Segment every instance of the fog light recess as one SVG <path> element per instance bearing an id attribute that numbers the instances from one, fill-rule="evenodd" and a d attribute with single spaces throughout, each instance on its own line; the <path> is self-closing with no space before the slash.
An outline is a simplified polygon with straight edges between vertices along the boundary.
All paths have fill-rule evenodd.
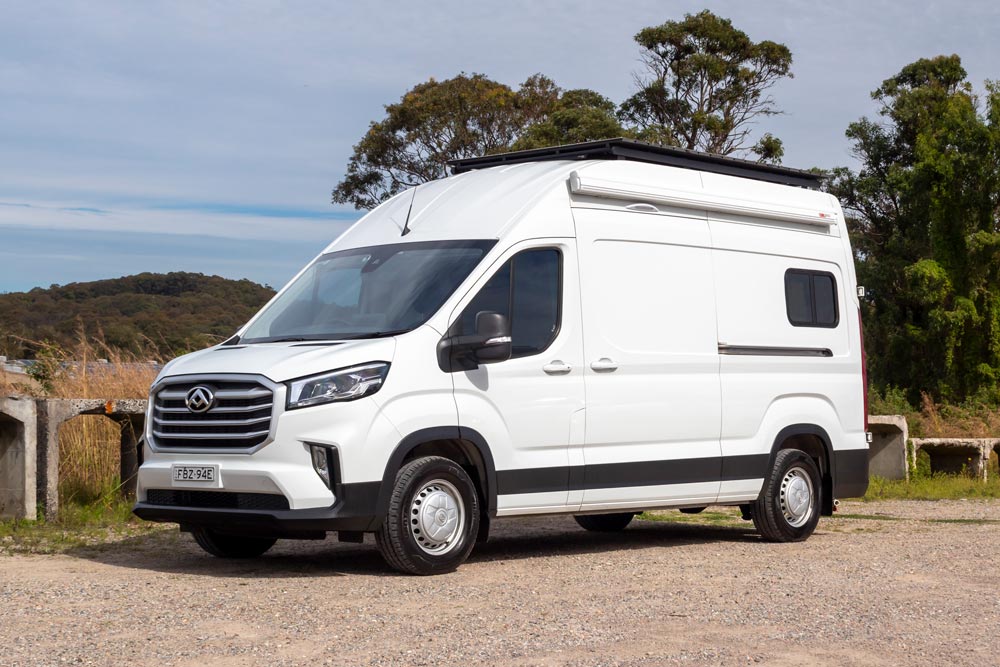
<path id="1" fill-rule="evenodd" d="M 335 479 L 333 470 L 334 466 L 334 453 L 331 447 L 313 444 L 309 444 L 313 468 L 317 474 L 322 480 L 326 486 L 332 490 Z"/>

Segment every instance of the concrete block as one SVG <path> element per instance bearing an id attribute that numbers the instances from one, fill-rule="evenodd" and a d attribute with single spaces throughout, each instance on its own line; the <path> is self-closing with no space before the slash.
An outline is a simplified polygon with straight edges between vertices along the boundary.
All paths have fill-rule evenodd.
<path id="1" fill-rule="evenodd" d="M 123 425 L 121 478 L 123 482 L 123 493 L 134 496 L 138 462 L 138 440 L 143 431 L 144 417 L 147 401 L 142 399 L 36 399 L 38 458 L 38 478 L 39 499 L 43 506 L 46 519 L 53 519 L 58 516 L 59 448 L 58 431 L 64 422 L 81 415 L 104 415 Z"/>
<path id="2" fill-rule="evenodd" d="M 909 478 L 909 468 L 907 454 L 908 428 L 905 417 L 898 415 L 875 415 L 868 418 L 869 430 L 872 434 L 872 441 L 869 447 L 869 475 L 897 480 Z"/>
<path id="3" fill-rule="evenodd" d="M 32 398 L 0 397 L 0 518 L 11 518 L 35 520 L 37 496 L 36 491 L 36 407 Z"/>
<path id="4" fill-rule="evenodd" d="M 928 453 L 932 473 L 940 472 L 958 474 L 970 474 L 986 482 L 988 471 L 988 464 L 990 451 L 1000 446 L 1000 439 L 994 438 L 979 439 L 975 438 L 925 438 L 912 440 L 914 448 L 914 458 L 920 450 Z"/>

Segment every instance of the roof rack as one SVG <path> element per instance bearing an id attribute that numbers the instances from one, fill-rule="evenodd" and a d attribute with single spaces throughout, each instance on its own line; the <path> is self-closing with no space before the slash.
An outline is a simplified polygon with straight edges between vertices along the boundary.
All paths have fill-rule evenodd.
<path id="1" fill-rule="evenodd" d="M 590 160 L 594 159 L 631 160 L 710 172 L 812 189 L 818 188 L 824 175 L 813 172 L 673 147 L 662 146 L 640 141 L 622 138 L 615 138 L 546 148 L 525 150 L 473 158 L 453 160 L 449 162 L 455 174 L 477 169 L 518 163 L 557 160 Z"/>

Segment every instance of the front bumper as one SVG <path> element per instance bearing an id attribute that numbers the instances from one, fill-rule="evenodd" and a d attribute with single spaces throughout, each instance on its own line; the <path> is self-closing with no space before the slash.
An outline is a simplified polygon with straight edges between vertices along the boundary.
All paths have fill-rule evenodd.
<path id="1" fill-rule="evenodd" d="M 170 522 L 179 523 L 183 529 L 199 526 L 211 527 L 235 534 L 268 537 L 295 537 L 332 531 L 371 531 L 378 528 L 381 520 L 377 509 L 381 482 L 343 483 L 336 488 L 337 500 L 331 507 L 282 510 L 249 510 L 161 505 L 139 502 L 134 507 L 134 513 L 142 519 L 158 522 Z"/>

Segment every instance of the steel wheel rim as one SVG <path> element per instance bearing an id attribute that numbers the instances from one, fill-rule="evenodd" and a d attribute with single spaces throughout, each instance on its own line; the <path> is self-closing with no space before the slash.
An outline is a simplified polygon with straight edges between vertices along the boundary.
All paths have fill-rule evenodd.
<path id="1" fill-rule="evenodd" d="M 782 514 L 790 527 L 797 528 L 803 526 L 811 520 L 814 510 L 814 492 L 812 479 L 806 470 L 800 467 L 793 467 L 787 471 L 782 479 L 779 496 Z"/>
<path id="2" fill-rule="evenodd" d="M 416 545 L 425 553 L 436 556 L 448 553 L 458 545 L 464 529 L 466 512 L 461 494 L 453 484 L 441 479 L 435 479 L 424 484 L 412 497 L 409 516 L 409 529 Z"/>

